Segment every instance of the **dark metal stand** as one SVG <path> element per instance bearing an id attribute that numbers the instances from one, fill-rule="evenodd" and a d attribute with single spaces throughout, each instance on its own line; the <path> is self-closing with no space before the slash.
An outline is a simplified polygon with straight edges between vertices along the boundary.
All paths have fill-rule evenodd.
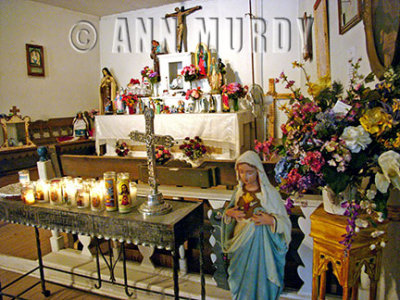
<path id="1" fill-rule="evenodd" d="M 21 296 L 39 284 L 41 284 L 42 292 L 42 294 L 46 297 L 50 296 L 50 291 L 46 290 L 45 283 L 44 273 L 43 269 L 44 269 L 41 250 L 39 232 L 37 227 L 36 226 L 34 227 L 35 231 L 36 243 L 37 247 L 38 261 L 38 266 L 9 283 L 3 287 L 2 287 L 0 282 L 0 300 L 4 299 L 3 298 L 2 295 L 9 297 L 13 299 L 20 299 L 25 300 Z M 37 270 L 39 270 L 40 277 L 40 281 L 37 282 L 24 290 L 17 295 L 12 295 L 4 292 L 5 289 L 11 286 L 17 282 L 35 272 Z"/>

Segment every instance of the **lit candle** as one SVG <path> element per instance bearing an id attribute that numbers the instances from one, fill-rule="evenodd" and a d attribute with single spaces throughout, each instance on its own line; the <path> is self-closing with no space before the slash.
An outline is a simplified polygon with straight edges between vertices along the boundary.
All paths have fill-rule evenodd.
<path id="1" fill-rule="evenodd" d="M 76 195 L 76 203 L 78 208 L 88 208 L 90 204 L 90 197 L 89 192 L 85 185 L 81 185 L 78 189 Z"/>
<path id="2" fill-rule="evenodd" d="M 62 198 L 60 181 L 59 180 L 55 180 L 51 182 L 50 187 L 50 193 L 49 191 L 50 197 L 50 204 L 54 205 L 58 205 L 62 203 Z"/>
<path id="3" fill-rule="evenodd" d="M 42 202 L 49 202 L 50 196 L 49 198 L 50 185 L 49 181 L 45 181 L 43 185 L 44 201 Z"/>
<path id="4" fill-rule="evenodd" d="M 104 183 L 101 185 L 101 182 L 98 182 L 94 184 L 90 191 L 90 196 L 91 210 L 94 211 L 99 211 L 103 210 L 103 199 L 104 193 L 102 187 L 102 185 L 104 186 Z"/>
<path id="5" fill-rule="evenodd" d="M 70 176 L 65 176 L 67 177 L 63 177 L 61 182 L 62 194 L 62 203 L 64 204 L 68 204 L 69 200 L 69 195 L 67 187 L 69 186 L 72 181 L 72 177 Z"/>
<path id="6" fill-rule="evenodd" d="M 66 194 L 66 203 L 71 206 L 76 207 L 77 203 L 76 202 L 76 197 L 77 189 L 75 184 L 71 182 L 69 182 L 66 187 L 65 190 Z"/>
<path id="7" fill-rule="evenodd" d="M 39 179 L 36 183 L 35 186 L 36 193 L 36 198 L 39 202 L 43 202 L 45 201 L 45 197 L 44 188 L 45 184 L 44 180 Z"/>
<path id="8" fill-rule="evenodd" d="M 132 182 L 129 183 L 130 189 L 130 195 L 132 206 L 133 207 L 137 205 L 138 204 L 137 201 L 137 187 L 136 183 L 132 181 Z"/>
<path id="9" fill-rule="evenodd" d="M 29 184 L 24 184 L 21 190 L 21 196 L 22 200 L 25 204 L 30 205 L 35 203 L 35 195 L 33 185 L 28 183 Z"/>

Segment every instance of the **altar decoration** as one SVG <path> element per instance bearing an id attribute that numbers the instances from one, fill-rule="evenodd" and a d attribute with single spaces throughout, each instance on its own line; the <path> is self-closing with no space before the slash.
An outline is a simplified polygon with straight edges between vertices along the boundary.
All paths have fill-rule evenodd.
<path id="1" fill-rule="evenodd" d="M 129 151 L 129 149 L 126 143 L 124 142 L 117 141 L 116 144 L 115 149 L 115 153 L 116 151 L 117 155 L 123 157 L 128 155 Z"/>
<path id="2" fill-rule="evenodd" d="M 34 188 L 33 184 L 29 182 L 22 185 L 21 192 L 21 198 L 24 203 L 28 205 L 31 205 L 35 203 L 35 195 Z"/>
<path id="3" fill-rule="evenodd" d="M 235 82 L 222 86 L 222 93 L 223 111 L 235 111 L 235 112 L 239 110 L 239 98 L 245 97 L 245 94 L 246 96 L 248 90 L 248 86 L 243 86 L 239 83 Z"/>
<path id="4" fill-rule="evenodd" d="M 135 94 L 134 94 L 127 89 L 126 89 L 124 93 L 122 95 L 122 100 L 125 104 L 126 110 L 128 114 L 134 114 L 136 110 L 136 108 L 138 101 L 138 96 Z"/>
<path id="5" fill-rule="evenodd" d="M 188 112 L 200 113 L 200 100 L 202 99 L 203 93 L 203 92 L 200 87 L 198 87 L 196 88 L 187 90 L 185 97 L 186 100 L 192 100 L 193 102 L 188 104 Z M 193 106 L 192 108 L 189 106 Z"/>
<path id="6" fill-rule="evenodd" d="M 184 78 L 185 81 L 187 81 L 191 82 L 200 78 L 206 74 L 202 74 L 199 67 L 192 64 L 188 66 L 186 66 L 182 69 L 181 74 Z"/>
<path id="7" fill-rule="evenodd" d="M 186 137 L 183 142 L 184 143 L 179 146 L 179 148 L 182 152 L 183 153 L 185 158 L 187 158 L 189 163 L 191 163 L 193 167 L 194 166 L 199 164 L 201 159 L 202 159 L 207 152 L 207 150 L 202 140 L 199 136 L 197 136 L 192 139 L 190 137 Z"/>
<path id="8" fill-rule="evenodd" d="M 142 78 L 146 78 L 148 79 L 150 83 L 154 84 L 158 82 L 159 80 L 159 74 L 153 70 L 151 69 L 147 66 L 145 66 L 143 70 L 141 72 Z"/>
<path id="9" fill-rule="evenodd" d="M 281 127 L 283 135 L 282 144 L 275 148 L 282 157 L 275 167 L 276 177 L 280 191 L 288 195 L 287 202 L 291 202 L 293 198 L 300 198 L 302 193 L 324 187 L 326 194 L 339 203 L 348 219 L 347 233 L 341 243 L 350 249 L 354 236 L 360 229 L 376 222 L 382 222 L 386 214 L 386 204 L 389 194 L 386 187 L 389 181 L 397 185 L 399 158 L 391 152 L 400 151 L 400 75 L 398 71 L 390 70 L 385 73 L 384 80 L 372 88 L 366 86 L 374 80 L 373 73 L 365 77 L 358 74 L 359 61 L 351 64 L 353 69 L 349 87 L 344 95 L 342 84 L 335 82 L 331 83 L 330 79 L 326 77 L 320 78 L 317 83 L 312 83 L 302 63 L 294 62 L 293 66 L 304 70 L 309 97 L 303 94 L 299 88 L 295 88 L 294 83 L 282 72 L 279 78 L 294 95 L 287 106 L 283 104 L 282 109 L 289 119 Z M 376 247 L 380 242 L 373 242 L 371 247 Z M 377 237 L 382 235 L 375 232 L 371 237 Z M 391 162 L 385 164 L 386 159 Z M 368 217 L 362 218 L 365 213 Z"/>
<path id="10" fill-rule="evenodd" d="M 156 145 L 155 153 L 156 163 L 160 165 L 161 165 L 168 161 L 172 156 L 171 152 L 164 146 L 162 145 L 158 145 L 157 147 Z"/>
<path id="11" fill-rule="evenodd" d="M 123 172 L 117 174 L 117 183 L 118 205 L 118 211 L 121 213 L 127 213 L 131 211 L 132 204 L 130 195 L 129 186 L 129 173 Z"/>

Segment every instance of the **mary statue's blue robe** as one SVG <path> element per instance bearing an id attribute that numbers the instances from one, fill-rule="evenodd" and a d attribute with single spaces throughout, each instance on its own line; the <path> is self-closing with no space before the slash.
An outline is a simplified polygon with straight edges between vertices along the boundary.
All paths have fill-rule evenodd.
<path id="1" fill-rule="evenodd" d="M 227 217 L 224 212 L 224 217 L 222 221 L 222 245 L 223 251 L 227 253 L 230 260 L 228 270 L 229 277 L 228 280 L 233 300 L 272 300 L 279 299 L 279 296 L 283 289 L 285 258 L 290 240 L 291 224 L 279 194 L 270 184 L 266 177 L 264 172 L 260 178 L 261 186 L 265 180 L 265 186 L 261 187 L 262 193 L 258 193 L 257 196 L 261 201 L 262 206 L 261 210 L 274 216 L 276 221 L 275 226 L 263 225 L 257 225 L 250 219 L 238 222 L 233 218 Z M 232 199 L 227 209 L 235 206 L 238 199 L 243 193 L 240 183 L 238 187 L 233 194 Z M 252 166 L 256 163 L 251 162 Z"/>

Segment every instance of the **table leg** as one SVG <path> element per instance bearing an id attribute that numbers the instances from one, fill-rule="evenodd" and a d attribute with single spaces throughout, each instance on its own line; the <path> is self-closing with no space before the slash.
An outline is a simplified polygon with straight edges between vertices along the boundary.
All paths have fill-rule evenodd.
<path id="1" fill-rule="evenodd" d="M 121 245 L 121 249 L 123 257 L 123 266 L 124 282 L 124 286 L 125 292 L 128 297 L 130 297 L 134 294 L 132 293 L 130 293 L 128 289 L 128 283 L 127 274 L 126 261 L 125 244 L 125 242 L 122 242 Z"/>
<path id="2" fill-rule="evenodd" d="M 35 230 L 36 242 L 38 258 L 39 270 L 41 283 L 42 293 L 45 297 L 48 297 L 50 295 L 50 291 L 45 289 L 47 288 L 45 286 L 45 281 L 43 267 L 42 255 L 40 241 L 39 232 L 37 227 L 35 225 Z"/>
<path id="3" fill-rule="evenodd" d="M 348 300 L 349 298 L 349 288 L 346 284 L 346 286 L 343 286 L 343 294 L 342 299 L 344 300 Z"/>
<path id="4" fill-rule="evenodd" d="M 97 289 L 100 289 L 102 285 L 101 273 L 100 269 L 99 254 L 100 249 L 99 248 L 99 240 L 96 236 L 95 238 L 96 250 L 96 266 L 98 279 L 98 283 L 93 286 Z"/>
<path id="5" fill-rule="evenodd" d="M 200 268 L 201 286 L 201 300 L 205 300 L 206 299 L 205 296 L 206 293 L 205 288 L 205 284 L 204 269 L 203 271 L 204 265 L 204 232 L 202 227 L 199 234 L 199 239 L 200 257 Z"/>
<path id="6" fill-rule="evenodd" d="M 319 298 L 320 300 L 324 300 L 325 299 L 326 289 L 326 271 L 323 271 L 321 274 L 320 278 L 319 291 Z"/>
<path id="7" fill-rule="evenodd" d="M 175 300 L 179 300 L 179 280 L 178 276 L 179 260 L 179 253 L 178 248 L 179 250 L 179 245 L 175 245 L 173 252 L 172 250 L 173 258 L 173 274 L 174 288 L 174 292 Z"/>

